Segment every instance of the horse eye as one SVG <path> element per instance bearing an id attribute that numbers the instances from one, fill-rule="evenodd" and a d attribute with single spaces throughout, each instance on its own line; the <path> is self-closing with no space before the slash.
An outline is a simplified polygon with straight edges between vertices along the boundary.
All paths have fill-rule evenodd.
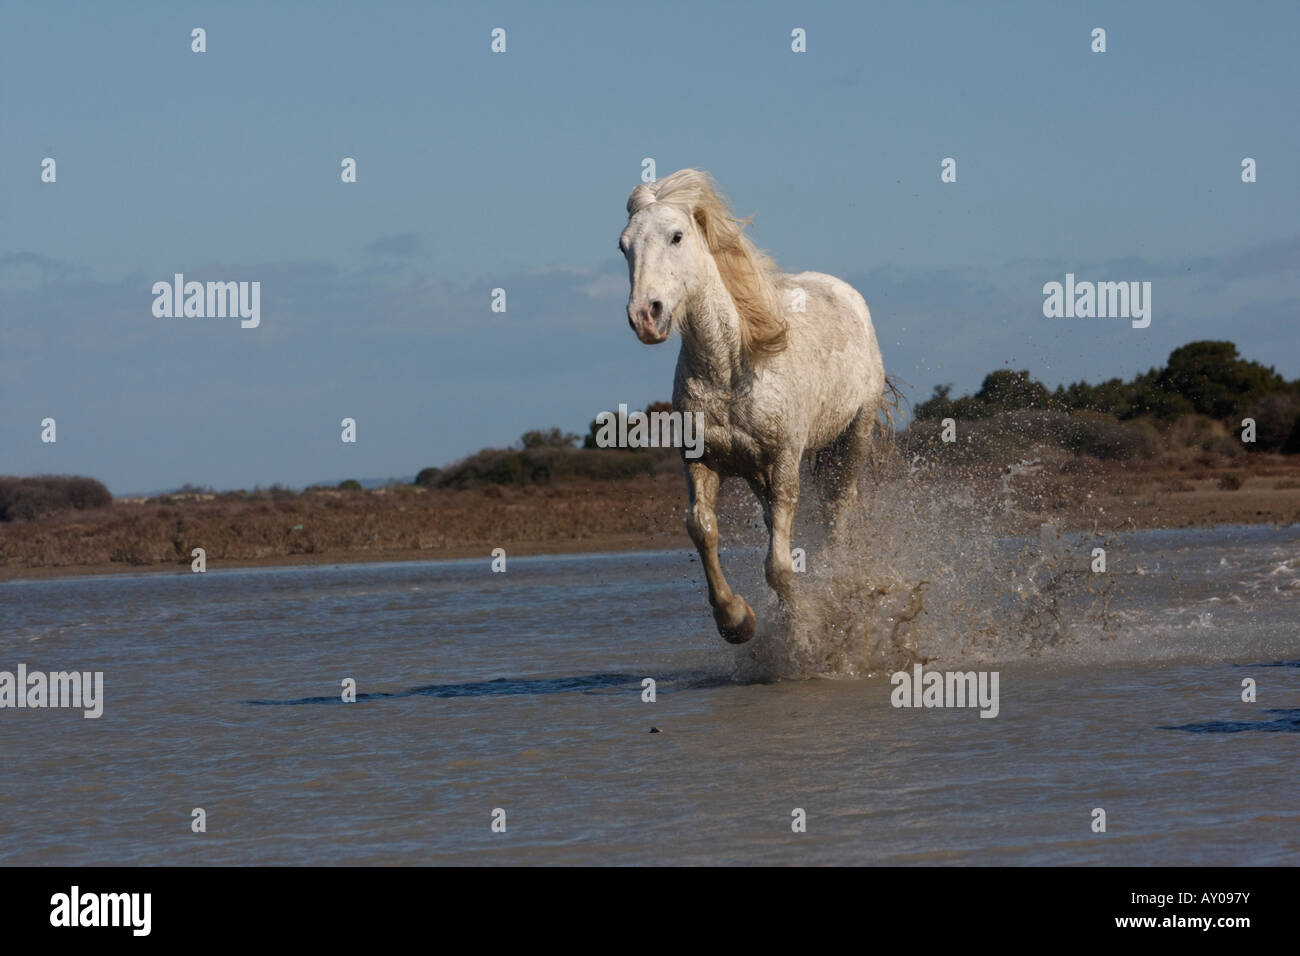
<path id="1" fill-rule="evenodd" d="M 683 237 L 683 232 L 679 230 L 674 233 L 671 241 L 673 245 L 679 245 Z"/>

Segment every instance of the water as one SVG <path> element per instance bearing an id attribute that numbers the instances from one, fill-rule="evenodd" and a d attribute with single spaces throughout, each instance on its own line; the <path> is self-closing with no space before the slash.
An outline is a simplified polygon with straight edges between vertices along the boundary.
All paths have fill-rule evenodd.
<path id="1" fill-rule="evenodd" d="M 951 581 L 930 581 L 925 610 L 909 624 L 906 651 L 940 669 L 989 668 L 1000 672 L 1000 714 L 985 720 L 973 709 L 894 709 L 886 661 L 856 660 L 850 677 L 752 682 L 755 652 L 728 647 L 714 634 L 698 563 L 685 552 L 510 559 L 506 574 L 493 574 L 484 560 L 137 575 L 0 583 L 0 670 L 103 670 L 106 708 L 98 721 L 69 710 L 0 709 L 0 864 L 59 864 L 950 863 L 967 864 L 1293 864 L 1300 849 L 1300 789 L 1295 786 L 1300 730 L 1300 529 L 1249 528 L 1135 533 L 1112 542 L 1109 572 L 1118 587 L 1099 616 L 1093 594 L 1052 614 L 1092 622 L 1052 632 L 1026 625 L 1023 566 L 977 615 L 978 586 L 965 581 L 966 619 L 952 614 Z M 766 622 L 776 610 L 760 596 L 761 554 L 737 548 L 723 561 Z M 998 542 L 1004 556 L 1046 545 L 1031 537 Z M 1243 677 L 1258 682 L 1258 703 L 1240 702 Z M 340 701 L 342 679 L 356 679 L 358 702 Z M 206 810 L 207 833 L 191 833 L 191 810 Z M 1091 832 L 1096 807 L 1107 811 L 1107 833 Z M 656 702 L 642 702 L 642 679 L 656 679 Z M 807 832 L 791 832 L 794 808 L 806 811 Z M 506 833 L 491 832 L 494 809 L 506 811 Z M 768 623 L 758 641 L 781 639 Z"/>

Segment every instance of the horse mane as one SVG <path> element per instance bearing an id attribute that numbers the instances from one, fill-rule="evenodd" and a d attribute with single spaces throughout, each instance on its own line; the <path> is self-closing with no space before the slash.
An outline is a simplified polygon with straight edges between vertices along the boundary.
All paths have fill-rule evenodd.
<path id="1" fill-rule="evenodd" d="M 723 283 L 738 312 L 742 350 L 752 358 L 779 353 L 786 348 L 788 326 L 783 314 L 776 285 L 779 269 L 770 257 L 758 249 L 743 231 L 751 220 L 736 218 L 708 173 L 693 169 L 683 169 L 653 183 L 637 186 L 628 199 L 627 210 L 630 217 L 654 201 L 669 203 L 694 219 L 717 266 Z"/>

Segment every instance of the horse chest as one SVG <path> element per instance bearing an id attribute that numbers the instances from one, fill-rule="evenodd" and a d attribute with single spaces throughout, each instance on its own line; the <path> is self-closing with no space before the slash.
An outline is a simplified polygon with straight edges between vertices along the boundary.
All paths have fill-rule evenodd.
<path id="1" fill-rule="evenodd" d="M 673 405 L 676 410 L 698 414 L 703 427 L 704 462 L 722 474 L 745 476 L 768 472 L 775 457 L 792 445 L 803 445 L 798 414 L 792 414 L 789 399 L 781 390 L 782 376 L 754 375 L 735 383 L 721 381 L 707 369 L 692 367 L 684 353 L 680 358 L 674 385 Z"/>
<path id="2" fill-rule="evenodd" d="M 724 474 L 747 474 L 767 467 L 765 447 L 771 447 L 770 442 L 765 442 L 759 430 L 742 414 L 737 414 L 734 408 L 707 403 L 696 404 L 686 400 L 679 406 L 683 412 L 700 412 L 703 425 L 704 462 Z"/>

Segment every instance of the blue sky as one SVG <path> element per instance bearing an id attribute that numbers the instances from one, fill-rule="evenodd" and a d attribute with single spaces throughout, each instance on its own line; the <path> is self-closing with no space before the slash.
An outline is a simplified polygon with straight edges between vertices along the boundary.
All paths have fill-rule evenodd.
<path id="1" fill-rule="evenodd" d="M 996 367 L 1028 368 L 1046 383 L 1133 375 L 1194 338 L 1227 338 L 1290 378 L 1300 377 L 1300 198 L 1294 43 L 1300 15 L 1297 4 L 564 4 L 45 4 L 8 2 L 0 27 L 0 474 L 89 473 L 120 494 L 194 483 L 224 488 L 412 473 L 548 425 L 580 432 L 599 410 L 669 398 L 677 345 L 642 347 L 625 323 L 626 269 L 614 246 L 645 156 L 661 176 L 687 165 L 711 170 L 742 215 L 754 214 L 754 238 L 787 269 L 828 271 L 854 282 L 871 306 L 887 367 L 920 401 L 941 381 L 968 392 Z M 154 318 L 150 287 L 179 271 L 189 279 L 261 281 L 262 324 Z M 1083 279 L 1152 281 L 1153 323 L 1042 317 L 1042 285 L 1069 272 Z M 341 418 L 358 420 L 358 444 L 339 442 Z M 342 157 L 358 160 L 358 183 L 340 183 Z M 58 421 L 58 444 L 40 443 L 42 418 Z M 491 288 L 507 289 L 508 312 L 490 312 Z M 489 52 L 492 28 L 507 29 L 507 53 Z M 958 182 L 940 183 L 942 158 L 957 159 Z M 1240 182 L 1244 156 L 1257 159 L 1258 183 Z M 1107 53 L 1089 51 L 1092 28 L 1107 29 Z M 207 53 L 190 52 L 190 30 L 207 30 Z M 39 181 L 43 157 L 57 160 L 57 183 Z M 790 52 L 792 28 L 807 30 L 807 53 Z"/>

